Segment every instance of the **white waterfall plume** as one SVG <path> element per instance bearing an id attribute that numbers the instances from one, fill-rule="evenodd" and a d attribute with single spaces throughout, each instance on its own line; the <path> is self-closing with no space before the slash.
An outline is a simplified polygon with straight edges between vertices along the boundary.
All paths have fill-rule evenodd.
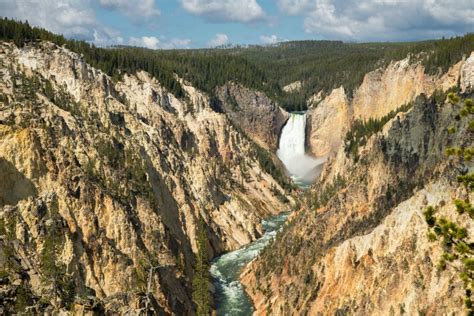
<path id="1" fill-rule="evenodd" d="M 320 171 L 320 167 L 326 159 L 322 158 L 317 159 L 305 154 L 305 141 L 306 119 L 306 114 L 298 113 L 292 113 L 282 130 L 277 155 L 283 163 L 291 176 L 298 182 L 306 184 L 311 183 Z"/>

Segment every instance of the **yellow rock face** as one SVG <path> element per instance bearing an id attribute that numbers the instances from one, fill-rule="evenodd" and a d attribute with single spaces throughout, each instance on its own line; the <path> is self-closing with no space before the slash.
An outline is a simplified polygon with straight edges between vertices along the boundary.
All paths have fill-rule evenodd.
<path id="1" fill-rule="evenodd" d="M 310 110 L 308 117 L 307 137 L 311 153 L 317 157 L 321 157 L 326 156 L 336 151 L 340 144 L 341 140 L 341 135 L 347 130 L 347 126 L 350 124 L 349 107 L 349 101 L 348 101 L 343 87 L 333 90 L 330 95 L 323 99 L 314 109 Z"/>
<path id="2" fill-rule="evenodd" d="M 181 84 L 188 94 L 188 99 L 179 100 L 162 88 L 158 81 L 145 72 L 126 75 L 117 83 L 100 71 L 91 67 L 78 55 L 50 43 L 38 43 L 19 48 L 7 43 L 0 43 L 2 81 L 0 87 L 3 96 L 0 108 L 0 216 L 10 222 L 16 222 L 15 233 L 22 242 L 17 248 L 29 254 L 19 261 L 37 272 L 32 280 L 41 280 L 41 254 L 54 227 L 59 227 L 60 253 L 55 261 L 65 264 L 69 273 L 75 277 L 78 295 L 85 297 L 93 290 L 97 298 L 101 298 L 110 312 L 120 314 L 140 306 L 136 304 L 144 299 L 137 294 L 144 291 L 151 265 L 161 266 L 153 276 L 151 292 L 158 304 L 153 307 L 166 313 L 188 314 L 192 312 L 191 291 L 192 269 L 197 248 L 197 225 L 202 218 L 209 240 L 209 258 L 223 252 L 236 249 L 258 238 L 262 234 L 261 218 L 286 210 L 289 206 L 282 203 L 275 194 L 275 190 L 283 191 L 277 182 L 261 168 L 253 153 L 254 145 L 231 125 L 226 116 L 211 109 L 208 96 L 181 80 Z M 44 296 L 52 290 L 48 282 L 36 281 L 31 287 L 36 296 Z"/>
<path id="3" fill-rule="evenodd" d="M 346 157 L 342 146 L 328 161 L 319 181 L 308 192 L 310 208 L 293 214 L 290 223 L 276 241 L 242 273 L 242 281 L 256 308 L 256 315 L 331 315 L 338 314 L 361 315 L 390 315 L 423 313 L 427 315 L 464 314 L 464 288 L 457 272 L 453 267 L 439 273 L 436 265 L 443 252 L 442 242 L 429 242 L 426 236 L 428 229 L 423 212 L 428 205 L 437 207 L 439 216 L 451 219 L 467 228 L 471 237 L 474 227 L 467 214 L 459 215 L 452 200 L 474 198 L 474 194 L 456 182 L 456 162 L 445 157 L 444 149 L 451 144 L 472 144 L 472 135 L 467 129 L 467 120 L 455 121 L 456 107 L 436 105 L 424 98 L 418 98 L 411 109 L 389 121 L 379 133 L 372 135 L 360 149 L 358 162 Z M 459 133 L 451 135 L 447 133 L 448 126 L 455 126 Z M 325 203 L 315 203 L 310 199 L 327 197 Z M 342 178 L 340 186 L 333 186 L 337 175 Z M 472 162 L 465 162 L 465 167 L 472 168 Z"/>
<path id="4" fill-rule="evenodd" d="M 393 61 L 384 69 L 379 69 L 366 74 L 361 85 L 356 89 L 352 100 L 347 100 L 342 88 L 334 89 L 332 93 L 314 106 L 309 110 L 308 151 L 318 157 L 335 153 L 341 144 L 351 122 L 356 119 L 367 120 L 371 118 L 379 118 L 398 108 L 402 105 L 411 102 L 420 94 L 431 95 L 435 89 L 446 90 L 456 85 L 462 74 L 465 73 L 465 82 L 469 82 L 473 67 L 469 65 L 474 58 L 472 57 L 466 61 L 461 61 L 453 66 L 442 76 L 431 76 L 424 73 L 424 69 L 422 65 L 410 63 L 410 57 L 399 61 Z"/>

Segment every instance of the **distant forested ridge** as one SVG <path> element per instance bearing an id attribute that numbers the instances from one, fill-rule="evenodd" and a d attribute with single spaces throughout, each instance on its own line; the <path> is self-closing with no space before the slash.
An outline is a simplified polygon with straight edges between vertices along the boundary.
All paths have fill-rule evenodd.
<path id="1" fill-rule="evenodd" d="M 161 50 L 152 50 L 143 48 L 125 47 L 98 48 L 84 41 L 71 40 L 25 23 L 3 18 L 0 22 L 0 39 L 13 41 L 21 47 L 25 42 L 35 40 L 48 40 L 83 55 L 85 60 L 93 66 L 102 70 L 114 78 L 118 78 L 124 73 L 133 73 L 139 70 L 147 71 L 157 78 L 165 88 L 179 98 L 185 98 L 185 93 L 175 78 L 174 73 L 190 82 L 196 87 L 212 95 L 217 87 L 225 84 L 229 81 L 236 81 L 250 88 L 262 91 L 287 110 L 302 110 L 306 108 L 306 101 L 312 95 L 320 91 L 328 92 L 332 89 L 343 85 L 350 94 L 362 81 L 365 74 L 394 60 L 404 59 L 408 54 L 413 54 L 425 66 L 426 72 L 433 74 L 445 72 L 465 55 L 474 50 L 474 34 L 446 39 L 415 42 L 393 43 L 346 43 L 339 41 L 298 41 L 286 42 L 271 46 L 238 47 L 225 49 Z M 283 92 L 282 87 L 295 81 L 303 81 L 301 91 Z"/>
<path id="2" fill-rule="evenodd" d="M 284 107 L 305 102 L 312 95 L 320 91 L 328 92 L 342 85 L 351 97 L 353 91 L 361 84 L 365 74 L 380 67 L 387 66 L 392 60 L 400 60 L 411 54 L 423 64 L 427 73 L 433 74 L 446 72 L 450 67 L 474 50 L 474 34 L 468 34 L 462 37 L 455 37 L 450 39 L 397 43 L 345 43 L 338 41 L 310 41 L 284 42 L 275 47 L 257 47 L 237 50 L 238 54 L 245 56 L 250 60 L 266 70 L 267 76 L 277 81 L 280 87 L 299 80 L 303 82 L 302 91 L 285 95 L 280 101 Z"/>

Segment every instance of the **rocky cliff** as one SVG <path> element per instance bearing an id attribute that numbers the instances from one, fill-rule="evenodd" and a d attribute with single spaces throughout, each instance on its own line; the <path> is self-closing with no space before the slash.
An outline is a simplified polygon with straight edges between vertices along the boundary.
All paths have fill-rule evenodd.
<path id="1" fill-rule="evenodd" d="M 391 62 L 387 67 L 378 69 L 365 75 L 362 84 L 353 92 L 353 97 L 349 100 L 342 87 L 334 90 L 324 99 L 320 93 L 310 98 L 310 109 L 308 113 L 308 127 L 307 137 L 308 151 L 317 157 L 326 156 L 336 152 L 352 122 L 357 119 L 364 120 L 371 118 L 380 118 L 404 104 L 409 103 L 422 93 L 429 96 L 436 90 L 446 91 L 457 84 L 461 76 L 472 78 L 472 74 L 466 71 L 474 60 L 474 55 L 453 65 L 444 75 L 431 75 L 425 74 L 424 67 L 415 61 L 413 55 L 402 60 Z"/>
<path id="2" fill-rule="evenodd" d="M 255 141 L 263 147 L 271 149 L 274 153 L 278 148 L 278 142 L 280 133 L 283 126 L 289 117 L 289 114 L 270 99 L 262 92 L 257 91 L 246 88 L 239 84 L 230 82 L 226 85 L 217 89 L 218 106 L 228 115 L 230 119 Z"/>
<path id="3" fill-rule="evenodd" d="M 307 151 L 317 157 L 323 157 L 335 152 L 341 144 L 341 135 L 344 135 L 351 123 L 351 111 L 350 104 L 343 87 L 333 90 L 329 96 L 320 101 L 316 107 L 310 109 L 307 114 L 306 137 Z"/>
<path id="4" fill-rule="evenodd" d="M 426 236 L 428 229 L 422 211 L 429 205 L 437 205 L 441 214 L 468 224 L 467 215 L 458 215 L 452 202 L 454 198 L 466 199 L 469 193 L 457 183 L 458 170 L 472 170 L 474 164 L 468 161 L 458 164 L 444 156 L 444 149 L 449 146 L 471 147 L 474 142 L 473 136 L 468 130 L 466 120 L 459 120 L 457 115 L 461 105 L 452 105 L 440 99 L 419 97 L 408 112 L 399 114 L 387 123 L 381 131 L 371 136 L 359 150 L 358 161 L 347 155 L 341 145 L 326 165 L 321 179 L 308 193 L 309 209 L 296 213 L 271 246 L 245 270 L 242 280 L 255 304 L 257 315 L 323 315 L 327 314 L 384 315 L 418 314 L 437 315 L 463 311 L 463 292 L 461 282 L 452 268 L 440 274 L 436 267 L 436 260 L 443 251 L 438 243 L 430 243 Z M 452 134 L 447 132 L 452 126 L 459 132 Z M 474 227 L 468 226 L 468 230 L 472 232 Z M 464 67 L 464 73 L 471 71 Z M 473 97 L 467 93 L 463 97 Z"/>
<path id="5" fill-rule="evenodd" d="M 92 310 L 114 314 L 130 312 L 134 313 L 148 305 L 160 314 L 192 314 L 191 285 L 195 255 L 198 251 L 196 238 L 202 222 L 208 240 L 209 258 L 225 251 L 236 249 L 260 236 L 262 232 L 260 224 L 262 217 L 288 209 L 283 202 L 284 190 L 259 164 L 257 146 L 234 128 L 226 116 L 213 110 L 208 96 L 181 80 L 188 97 L 179 100 L 164 89 L 159 82 L 146 73 L 126 74 L 116 81 L 85 63 L 81 56 L 47 42 L 39 42 L 20 48 L 8 43 L 0 43 L 0 72 L 1 76 L 0 123 L 0 226 L 1 298 L 3 307 L 11 310 L 30 306 L 30 313 L 58 310 L 67 305 L 79 312 Z"/>

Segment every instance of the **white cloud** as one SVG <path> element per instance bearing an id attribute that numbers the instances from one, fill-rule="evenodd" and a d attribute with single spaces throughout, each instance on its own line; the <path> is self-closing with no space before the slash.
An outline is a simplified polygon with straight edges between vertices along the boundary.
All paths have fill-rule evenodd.
<path id="1" fill-rule="evenodd" d="M 160 15 L 160 11 L 156 8 L 154 0 L 138 0 L 134 1 L 130 0 L 99 0 L 100 5 L 104 7 L 109 8 L 116 10 L 129 17 L 137 21 L 144 18 L 146 19 L 158 16 Z"/>
<path id="2" fill-rule="evenodd" d="M 314 1 L 310 0 L 278 0 L 278 6 L 280 10 L 281 11 L 289 15 L 295 15 L 300 14 L 305 12 L 305 10 L 312 7 Z"/>
<path id="3" fill-rule="evenodd" d="M 129 42 L 130 45 L 135 46 L 143 47 L 151 49 L 155 49 L 159 48 L 160 43 L 159 39 L 153 36 L 143 36 L 139 38 L 135 37 L 130 37 Z"/>
<path id="4" fill-rule="evenodd" d="M 474 3 L 470 0 L 465 0 L 451 1 L 441 0 L 437 1 L 433 0 L 427 0 L 423 2 L 423 8 L 435 19 L 443 23 L 449 24 L 464 23 L 470 27 L 470 31 L 472 32 L 474 28 Z"/>
<path id="5" fill-rule="evenodd" d="M 228 43 L 229 39 L 227 35 L 225 34 L 224 34 L 221 33 L 217 34 L 212 38 L 208 41 L 208 46 L 211 47 L 221 46 L 227 43 Z"/>
<path id="6" fill-rule="evenodd" d="M 275 35 L 262 35 L 261 37 L 260 35 L 260 39 L 263 44 L 274 44 L 278 42 L 279 40 L 279 38 Z"/>
<path id="7" fill-rule="evenodd" d="M 123 44 L 124 40 L 116 30 L 106 27 L 98 20 L 94 10 L 94 0 L 32 0 L 4 1 L 0 0 L 0 12 L 7 13 L 8 17 L 20 20 L 28 20 L 31 25 L 44 28 L 54 33 L 61 34 L 65 36 L 88 41 L 100 46 L 108 46 L 112 45 Z M 98 0 L 103 7 L 116 10 L 131 18 L 136 19 L 141 18 L 147 19 L 159 15 L 159 10 L 155 7 L 154 0 L 142 0 L 138 1 L 118 0 Z M 153 45 L 149 38 L 145 45 Z M 168 43 L 170 46 L 174 43 Z M 175 45 L 179 46 L 180 42 Z"/>
<path id="8" fill-rule="evenodd" d="M 168 41 L 163 41 L 165 42 L 160 41 L 157 37 L 153 36 L 144 36 L 140 37 L 130 37 L 128 43 L 128 44 L 132 46 L 143 47 L 151 49 L 170 49 L 185 48 L 189 48 L 191 41 L 190 39 L 181 39 L 175 38 Z"/>
<path id="9" fill-rule="evenodd" d="M 304 15 L 304 31 L 329 39 L 370 40 L 400 40 L 447 36 L 465 33 L 471 31 L 474 25 L 474 6 L 471 0 L 450 1 L 446 0 L 413 0 L 409 1 L 403 0 L 279 0 L 278 5 L 282 12 L 291 15 Z"/>
<path id="10" fill-rule="evenodd" d="M 190 13 L 195 15 L 202 16 L 212 21 L 241 22 L 247 23 L 262 20 L 266 18 L 266 14 L 256 0 L 183 0 L 180 1 L 184 9 Z"/>
<path id="11" fill-rule="evenodd" d="M 99 24 L 96 20 L 95 13 L 90 7 L 90 1 L 68 0 L 59 1 L 55 0 L 45 0 L 41 1 L 33 0 L 22 0 L 18 1 L 0 1 L 0 12 L 7 13 L 9 17 L 15 18 L 21 20 L 28 20 L 31 25 L 42 27 L 56 33 L 83 39 L 92 40 L 94 36 L 95 31 L 100 32 L 99 28 Z"/>
<path id="12" fill-rule="evenodd" d="M 99 32 L 100 31 L 94 30 L 93 36 L 93 40 L 90 41 L 96 45 L 102 47 L 104 47 L 116 45 L 120 45 L 124 44 L 124 40 L 117 31 L 104 28 L 104 30 Z"/>
<path id="13" fill-rule="evenodd" d="M 190 48 L 192 41 L 191 39 L 183 39 L 173 38 L 175 39 L 171 39 L 168 43 L 164 43 L 163 49 L 164 48 L 168 49 L 183 48 Z"/>
<path id="14" fill-rule="evenodd" d="M 127 44 L 155 49 L 160 48 L 168 49 L 177 48 L 189 48 L 192 40 L 175 38 L 161 41 L 154 36 L 132 37 L 126 40 L 121 36 L 119 31 L 107 27 L 100 23 L 97 18 L 93 9 L 93 0 L 44 0 L 40 1 L 36 0 L 23 0 L 7 2 L 0 0 L 0 12 L 8 12 L 8 17 L 20 20 L 28 20 L 31 25 L 44 28 L 54 33 L 66 35 L 65 36 L 88 41 L 98 46 L 106 46 Z M 153 0 L 142 0 L 138 2 L 119 0 L 100 0 L 101 5 L 118 10 L 129 16 L 137 17 L 140 15 L 145 18 L 158 15 L 160 13 L 155 9 Z M 128 15 L 125 11 L 129 10 Z"/>

